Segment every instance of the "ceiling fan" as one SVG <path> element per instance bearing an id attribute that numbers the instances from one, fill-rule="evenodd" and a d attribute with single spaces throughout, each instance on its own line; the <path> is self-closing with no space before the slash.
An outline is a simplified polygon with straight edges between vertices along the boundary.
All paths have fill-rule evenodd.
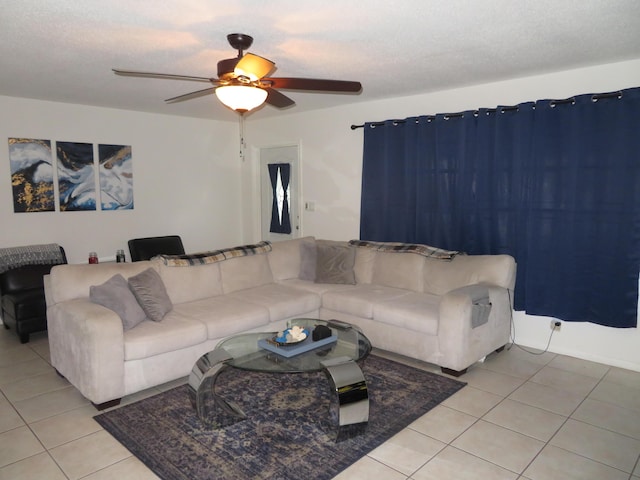
<path id="1" fill-rule="evenodd" d="M 215 92 L 219 100 L 228 107 L 242 114 L 266 103 L 278 108 L 285 108 L 294 105 L 295 101 L 275 89 L 345 93 L 359 93 L 362 87 L 360 82 L 350 81 L 306 78 L 278 78 L 265 76 L 275 69 L 275 62 L 251 53 L 243 53 L 253 44 L 253 38 L 247 34 L 234 33 L 226 36 L 229 44 L 238 51 L 238 57 L 220 60 L 217 64 L 218 78 L 211 78 L 194 76 L 113 69 L 116 74 L 126 76 L 193 81 L 211 83 L 212 87 L 173 97 L 165 100 L 168 104 L 195 98 Z"/>

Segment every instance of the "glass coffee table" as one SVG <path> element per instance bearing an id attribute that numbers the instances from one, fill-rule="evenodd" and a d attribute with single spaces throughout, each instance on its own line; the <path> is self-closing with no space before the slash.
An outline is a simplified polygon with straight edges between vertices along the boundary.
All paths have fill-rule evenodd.
<path id="1" fill-rule="evenodd" d="M 299 326 L 308 330 L 310 337 L 296 345 L 278 345 L 273 340 L 277 332 L 246 333 L 233 336 L 221 341 L 214 350 L 202 356 L 194 365 L 188 383 L 191 401 L 201 421 L 214 428 L 224 427 L 246 418 L 245 414 L 235 402 L 224 398 L 216 392 L 216 381 L 220 373 L 227 367 L 275 374 L 279 373 L 290 374 L 324 371 L 332 393 L 332 399 L 329 413 L 336 422 L 336 442 L 364 432 L 369 415 L 369 402 L 367 386 L 364 376 L 357 362 L 364 359 L 371 352 L 371 343 L 358 327 L 338 321 L 327 321 L 305 318 L 299 318 L 288 321 L 288 327 Z M 331 337 L 316 342 L 311 338 L 314 327 L 324 325 L 330 329 Z M 296 352 L 307 349 L 301 353 Z"/>

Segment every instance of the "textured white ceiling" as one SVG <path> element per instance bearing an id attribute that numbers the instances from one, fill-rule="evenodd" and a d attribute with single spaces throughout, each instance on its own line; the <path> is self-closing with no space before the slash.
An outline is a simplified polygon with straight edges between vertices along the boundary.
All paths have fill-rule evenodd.
<path id="1" fill-rule="evenodd" d="M 237 115 L 221 106 L 214 95 L 168 105 L 164 99 L 207 87 L 204 83 L 114 76 L 112 68 L 215 77 L 217 60 L 236 56 L 225 37 L 230 32 L 247 33 L 255 38 L 249 51 L 275 61 L 278 70 L 270 75 L 357 80 L 364 85 L 359 95 L 324 94 L 282 91 L 298 103 L 290 111 L 299 112 L 342 104 L 439 90 L 611 62 L 640 58 L 640 0 L 326 0 L 322 2 L 293 0 L 2 0 L 0 7 L 0 95 L 38 99 L 233 121 Z M 262 117 L 279 115 L 276 108 L 267 105 L 251 114 Z"/>

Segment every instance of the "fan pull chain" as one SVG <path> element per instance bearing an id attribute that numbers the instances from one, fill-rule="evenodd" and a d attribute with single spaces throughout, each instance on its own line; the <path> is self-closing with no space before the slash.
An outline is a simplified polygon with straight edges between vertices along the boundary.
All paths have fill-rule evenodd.
<path id="1" fill-rule="evenodd" d="M 245 160 L 245 148 L 246 146 L 244 138 L 244 117 L 241 113 L 239 116 L 239 136 L 240 134 L 239 143 L 239 155 L 242 162 L 246 161 Z"/>

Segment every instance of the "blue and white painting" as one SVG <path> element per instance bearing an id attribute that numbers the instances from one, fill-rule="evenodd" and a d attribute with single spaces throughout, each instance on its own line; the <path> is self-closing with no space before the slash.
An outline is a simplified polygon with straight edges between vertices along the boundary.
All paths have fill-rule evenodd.
<path id="1" fill-rule="evenodd" d="M 13 193 L 14 212 L 18 213 L 29 212 L 46 212 L 55 210 L 55 206 L 52 159 L 51 142 L 47 140 L 16 138 L 8 138 L 12 189 Z"/>
<path id="2" fill-rule="evenodd" d="M 96 210 L 96 199 L 93 148 L 93 144 L 87 143 L 63 142 L 56 142 L 57 151 L 59 202 L 61 211 L 83 211 Z"/>
<path id="3" fill-rule="evenodd" d="M 99 144 L 98 148 L 99 164 L 99 172 L 101 203 L 101 210 L 132 210 L 134 205 L 133 196 L 133 184 L 132 151 L 131 146 Z"/>

